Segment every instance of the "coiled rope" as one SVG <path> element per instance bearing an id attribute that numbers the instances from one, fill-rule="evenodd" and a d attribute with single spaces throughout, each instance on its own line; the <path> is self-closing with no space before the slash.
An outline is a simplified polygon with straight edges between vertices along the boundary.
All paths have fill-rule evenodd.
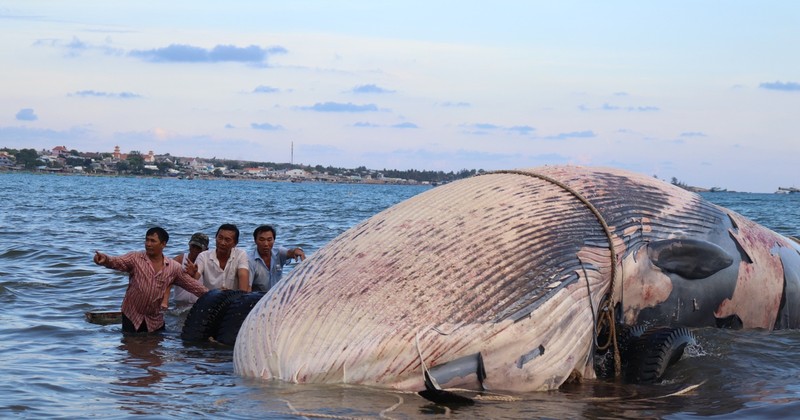
<path id="1" fill-rule="evenodd" d="M 615 330 L 614 309 L 615 304 L 613 295 L 617 277 L 617 256 L 614 248 L 612 235 L 610 229 L 603 216 L 591 202 L 576 190 L 562 182 L 548 176 L 539 173 L 514 170 L 489 171 L 481 175 L 502 174 L 509 174 L 527 176 L 539 179 L 557 186 L 570 193 L 585 205 L 593 214 L 601 226 L 608 240 L 611 263 L 611 285 L 610 292 L 602 299 L 595 323 L 595 338 L 594 343 L 598 350 L 606 350 L 613 345 L 613 352 L 615 371 L 615 376 L 619 377 L 621 373 L 621 358 Z M 609 329 L 609 340 L 601 346 L 597 342 L 597 338 L 605 323 Z M 586 275 L 588 288 L 588 277 Z M 589 299 L 591 306 L 591 295 Z M 594 316 L 594 307 L 592 311 Z"/>

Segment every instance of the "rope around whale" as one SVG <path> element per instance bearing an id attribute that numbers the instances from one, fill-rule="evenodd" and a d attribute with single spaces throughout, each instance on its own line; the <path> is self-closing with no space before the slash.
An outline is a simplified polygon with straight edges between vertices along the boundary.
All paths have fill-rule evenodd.
<path id="1" fill-rule="evenodd" d="M 555 185 L 570 193 L 580 201 L 591 211 L 598 221 L 602 228 L 608 240 L 611 263 L 611 283 L 610 292 L 604 297 L 594 326 L 595 336 L 594 343 L 600 351 L 613 346 L 613 350 L 615 370 L 615 376 L 619 377 L 621 374 L 621 358 L 615 330 L 614 309 L 615 304 L 613 295 L 617 277 L 617 256 L 614 248 L 612 235 L 610 229 L 603 216 L 591 202 L 576 190 L 562 182 L 545 175 L 533 172 L 528 172 L 517 170 L 501 170 L 483 173 L 483 175 L 500 174 L 509 174 L 527 176 L 537 178 Z M 609 332 L 609 340 L 604 344 L 600 346 L 597 342 L 597 338 L 599 333 L 602 329 L 603 324 L 608 324 Z M 591 308 L 593 314 L 594 316 L 594 308 Z M 588 286 L 588 276 L 587 278 L 587 288 Z"/>

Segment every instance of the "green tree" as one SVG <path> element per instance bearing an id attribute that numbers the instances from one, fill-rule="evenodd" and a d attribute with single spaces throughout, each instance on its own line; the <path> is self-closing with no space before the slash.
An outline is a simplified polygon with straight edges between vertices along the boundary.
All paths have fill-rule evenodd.
<path id="1" fill-rule="evenodd" d="M 243 168 L 242 163 L 239 161 L 225 161 L 225 164 L 228 169 L 233 170 L 239 170 Z"/>
<path id="2" fill-rule="evenodd" d="M 123 160 L 118 162 L 117 161 L 116 167 L 117 171 L 121 173 L 125 173 L 129 171 L 130 169 L 130 165 L 128 161 L 127 160 Z"/>
<path id="3" fill-rule="evenodd" d="M 168 160 L 164 160 L 162 161 L 156 163 L 156 164 L 159 169 L 159 173 L 164 174 L 170 169 L 174 168 L 174 164 L 170 161 Z"/>
<path id="4" fill-rule="evenodd" d="M 88 167 L 92 163 L 91 159 L 81 158 L 83 157 L 72 156 L 70 156 L 65 159 L 68 166 L 81 166 Z"/>
<path id="5" fill-rule="evenodd" d="M 129 165 L 129 169 L 132 173 L 137 174 L 142 174 L 144 171 L 144 158 L 139 151 L 131 151 L 128 155 L 126 159 Z"/>
<path id="6" fill-rule="evenodd" d="M 30 169 L 40 165 L 38 154 L 35 149 L 21 149 L 16 155 L 16 160 L 18 164 L 24 165 L 25 169 Z"/>
<path id="7" fill-rule="evenodd" d="M 223 175 L 223 173 L 221 169 L 219 168 L 215 168 L 213 172 L 214 176 L 218 177 L 222 177 Z"/>

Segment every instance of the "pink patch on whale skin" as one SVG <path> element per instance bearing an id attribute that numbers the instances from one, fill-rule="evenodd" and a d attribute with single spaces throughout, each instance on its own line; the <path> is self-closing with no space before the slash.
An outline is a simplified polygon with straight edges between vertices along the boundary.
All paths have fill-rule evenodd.
<path id="1" fill-rule="evenodd" d="M 736 314 L 742 321 L 744 328 L 761 328 L 772 330 L 774 327 L 783 291 L 784 273 L 780 257 L 771 251 L 775 246 L 779 246 L 778 237 L 771 231 L 745 218 L 734 212 L 728 213 L 739 229 L 729 231 L 731 236 L 736 239 L 753 262 L 741 261 L 739 268 L 739 273 L 735 289 L 732 297 L 723 301 L 714 313 L 717 318 L 724 318 Z"/>
<path id="2" fill-rule="evenodd" d="M 626 323 L 631 324 L 635 323 L 641 310 L 647 308 L 654 307 L 666 301 L 674 288 L 672 282 L 668 276 L 653 266 L 648 257 L 646 248 L 642 247 L 637 251 L 636 255 L 625 260 L 623 269 L 625 273 L 624 288 L 625 292 L 624 296 L 625 310 L 624 317 Z"/>

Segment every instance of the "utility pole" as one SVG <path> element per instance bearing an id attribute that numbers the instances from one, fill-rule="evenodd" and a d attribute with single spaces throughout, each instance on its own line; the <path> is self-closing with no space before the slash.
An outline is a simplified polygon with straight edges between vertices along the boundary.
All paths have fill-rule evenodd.
<path id="1" fill-rule="evenodd" d="M 293 140 L 291 143 L 291 153 L 290 164 L 293 165 Z"/>

